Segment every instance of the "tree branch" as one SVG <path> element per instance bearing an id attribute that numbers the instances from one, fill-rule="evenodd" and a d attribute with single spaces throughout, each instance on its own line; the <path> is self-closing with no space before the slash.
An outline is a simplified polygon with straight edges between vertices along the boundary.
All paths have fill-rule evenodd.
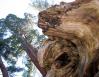
<path id="1" fill-rule="evenodd" d="M 0 58 L 0 66 L 3 76 L 4 77 L 9 77 L 7 70 L 4 64 L 3 63 L 2 58 L 1 60 L 1 55 Z"/>

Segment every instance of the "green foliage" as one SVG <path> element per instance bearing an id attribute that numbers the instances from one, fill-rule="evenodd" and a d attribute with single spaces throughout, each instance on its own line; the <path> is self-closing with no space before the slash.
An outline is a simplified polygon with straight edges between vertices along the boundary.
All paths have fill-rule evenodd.
<path id="1" fill-rule="evenodd" d="M 11 14 L 10 14 L 4 19 L 0 19 L 0 54 L 8 65 L 7 66 L 8 71 L 11 75 L 15 72 L 17 72 L 24 71 L 23 76 L 24 77 L 33 77 L 32 73 L 36 73 L 35 72 L 36 67 L 33 64 L 28 56 L 26 55 L 24 59 L 23 60 L 25 59 L 27 61 L 23 62 L 26 67 L 27 68 L 16 67 L 17 60 L 23 55 L 26 54 L 23 48 L 22 49 L 22 45 L 21 42 L 20 37 L 26 39 L 26 41 L 30 43 L 30 44 L 34 44 L 36 48 L 37 46 L 38 48 L 40 47 L 40 43 L 45 39 L 46 39 L 44 35 L 39 35 L 39 32 L 36 30 L 34 30 L 34 26 L 32 25 L 37 25 L 37 20 L 36 22 L 36 24 L 34 20 L 36 20 L 38 19 L 36 18 L 30 14 L 25 13 L 24 16 L 25 16 L 24 18 L 20 18 L 15 15 Z M 32 7 L 35 7 L 37 9 L 42 10 L 47 8 L 51 6 L 52 4 L 50 3 L 51 1 L 49 2 L 47 1 L 49 0 L 32 0 Z M 52 0 L 52 1 L 52 3 L 54 1 Z"/>
<path id="2" fill-rule="evenodd" d="M 35 68 L 31 61 L 29 57 L 25 58 L 26 59 L 26 63 L 23 64 L 28 68 L 28 70 L 24 69 L 23 70 L 20 66 L 19 68 L 17 67 L 16 66 L 17 61 L 25 52 L 23 48 L 21 43 L 22 43 L 21 39 L 19 38 L 23 38 L 27 40 L 26 41 L 30 43 L 35 44 L 36 47 L 39 47 L 42 40 L 46 38 L 45 37 L 44 35 L 39 35 L 39 33 L 36 29 L 35 31 L 32 26 L 34 25 L 33 21 L 31 21 L 32 17 L 32 15 L 30 18 L 30 14 L 28 17 L 28 13 L 23 19 L 16 16 L 17 15 L 9 14 L 6 18 L 5 20 L 4 18 L 2 24 L 5 26 L 1 26 L 0 31 L 2 32 L 1 36 L 2 35 L 0 42 L 0 48 L 1 52 L 0 50 L 1 54 L 0 52 L 1 55 L 7 63 L 8 65 L 8 67 L 7 67 L 10 74 L 12 75 L 11 73 L 17 72 L 24 71 L 25 74 L 27 71 L 27 77 L 31 77 L 31 73 L 32 73 L 36 70 L 32 70 L 35 69 Z M 6 38 L 3 37 L 7 35 L 4 34 L 8 31 L 9 29 L 9 31 L 11 35 L 12 36 L 10 36 Z M 20 71 L 16 71 L 19 69 L 21 69 Z"/>
<path id="3" fill-rule="evenodd" d="M 47 0 L 32 0 L 33 2 L 31 3 L 35 6 L 33 7 L 41 8 L 42 9 L 50 7 L 49 6 L 49 4 Z"/>
<path id="4" fill-rule="evenodd" d="M 11 72 L 11 73 L 15 72 L 19 72 L 25 70 L 23 68 L 12 66 L 10 66 L 6 69 L 9 69 L 7 70 Z"/>
<path id="5" fill-rule="evenodd" d="M 54 0 L 31 0 L 32 2 L 32 7 L 33 7 L 39 10 L 40 11 L 41 11 L 51 6 L 52 6 L 52 1 L 54 4 Z"/>
<path id="6" fill-rule="evenodd" d="M 26 58 L 24 62 L 23 62 L 27 68 L 27 69 L 24 70 L 23 77 L 34 77 L 35 76 L 36 68 L 32 62 L 31 61 L 29 57 L 28 56 L 24 57 Z"/>

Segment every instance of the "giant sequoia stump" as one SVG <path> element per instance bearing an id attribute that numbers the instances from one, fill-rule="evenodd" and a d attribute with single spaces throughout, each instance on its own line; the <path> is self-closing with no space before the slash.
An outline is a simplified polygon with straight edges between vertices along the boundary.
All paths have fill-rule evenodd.
<path id="1" fill-rule="evenodd" d="M 48 36 L 48 39 L 44 41 L 41 48 L 40 49 L 38 55 L 38 59 L 41 66 L 42 67 L 47 71 L 47 73 L 46 77 L 99 77 L 99 0 L 76 0 L 75 2 L 67 3 L 61 2 L 60 5 L 56 5 L 49 8 L 39 13 L 39 19 L 38 24 L 41 29 L 42 29 L 44 34 Z"/>

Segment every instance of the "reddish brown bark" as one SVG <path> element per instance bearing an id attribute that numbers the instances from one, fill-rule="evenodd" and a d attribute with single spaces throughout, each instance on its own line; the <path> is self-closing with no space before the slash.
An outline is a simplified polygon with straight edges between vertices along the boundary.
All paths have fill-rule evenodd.
<path id="1" fill-rule="evenodd" d="M 25 38 L 19 37 L 21 38 L 19 38 L 23 48 L 26 52 L 28 56 L 29 56 L 31 60 L 40 72 L 43 76 L 44 77 L 45 77 L 46 73 L 46 72 L 42 67 L 41 68 L 37 59 L 37 54 L 38 50 L 29 43 L 27 41 Z"/>
<path id="2" fill-rule="evenodd" d="M 0 57 L 0 66 L 3 77 L 9 77 L 7 70 L 4 64 L 3 63 L 2 58 L 1 60 L 1 55 Z"/>

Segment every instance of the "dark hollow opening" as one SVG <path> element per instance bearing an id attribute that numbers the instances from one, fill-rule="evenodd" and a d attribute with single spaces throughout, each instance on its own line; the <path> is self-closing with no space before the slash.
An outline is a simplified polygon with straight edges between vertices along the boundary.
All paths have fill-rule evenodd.
<path id="1" fill-rule="evenodd" d="M 63 67 L 69 63 L 70 61 L 67 54 L 65 53 L 64 53 L 58 57 L 55 61 L 56 64 L 59 65 L 59 67 Z M 59 64 L 57 64 L 57 63 L 58 63 Z"/>

